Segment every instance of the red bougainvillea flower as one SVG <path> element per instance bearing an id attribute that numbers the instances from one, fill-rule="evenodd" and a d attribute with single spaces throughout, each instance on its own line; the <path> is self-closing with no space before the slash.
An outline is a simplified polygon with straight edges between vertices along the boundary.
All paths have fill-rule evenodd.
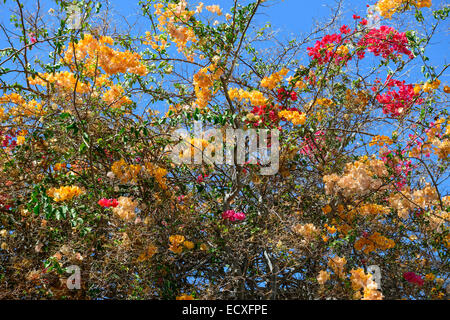
<path id="1" fill-rule="evenodd" d="M 380 56 L 381 55 L 384 59 L 388 59 L 394 57 L 398 57 L 402 54 L 408 55 L 411 59 L 414 57 L 411 52 L 408 48 L 408 41 L 406 37 L 405 33 L 401 33 L 395 30 L 394 28 L 386 26 L 382 26 L 378 29 L 372 29 L 359 41 L 359 45 L 365 47 L 376 56 Z M 362 50 L 358 52 L 358 56 L 361 60 L 364 56 L 365 52 Z M 364 22 L 367 24 L 367 21 Z"/>
<path id="2" fill-rule="evenodd" d="M 403 274 L 404 279 L 408 282 L 418 284 L 416 285 L 421 286 L 424 284 L 424 280 L 418 275 L 413 272 L 407 272 Z"/>
<path id="3" fill-rule="evenodd" d="M 298 97 L 297 98 L 297 93 L 295 92 L 291 92 L 290 97 L 292 101 L 297 101 Z"/>
<path id="4" fill-rule="evenodd" d="M 298 97 L 296 92 L 292 91 L 293 92 L 289 92 L 284 88 L 279 88 L 277 92 L 277 97 L 278 101 L 282 101 L 287 99 L 288 98 L 292 100 L 293 101 L 297 101 Z"/>
<path id="5" fill-rule="evenodd" d="M 118 205 L 119 204 L 117 199 L 109 199 L 103 198 L 98 201 L 98 203 L 99 205 L 106 208 L 113 207 L 117 207 Z"/>
<path id="6" fill-rule="evenodd" d="M 348 60 L 351 60 L 351 55 L 345 50 L 340 51 L 339 49 L 343 47 L 344 43 L 343 39 L 343 35 L 350 33 L 352 31 L 345 24 L 340 28 L 341 34 L 337 34 L 325 35 L 321 40 L 316 42 L 314 47 L 307 47 L 308 54 L 312 59 L 316 60 L 319 65 L 325 64 L 333 60 L 337 64 L 342 62 L 347 63 Z"/>
<path id="7" fill-rule="evenodd" d="M 252 123 L 252 121 L 246 120 L 247 124 L 251 123 L 253 124 L 254 127 L 258 127 L 265 124 L 269 124 L 276 123 L 278 120 L 278 113 L 275 106 L 269 105 L 264 105 L 260 106 L 253 106 L 251 113 L 252 113 L 257 116 L 259 116 L 260 120 Z"/>
<path id="8" fill-rule="evenodd" d="M 222 217 L 224 220 L 228 220 L 232 222 L 237 221 L 241 221 L 245 219 L 246 217 L 246 215 L 242 212 L 236 212 L 233 210 L 227 210 L 222 215 Z"/>
<path id="9" fill-rule="evenodd" d="M 418 95 L 414 90 L 414 85 L 410 84 L 405 84 L 405 81 L 392 80 L 388 78 L 386 84 L 389 89 L 386 93 L 377 95 L 376 99 L 379 103 L 383 105 L 383 113 L 391 115 L 393 117 L 397 117 L 403 114 L 414 104 L 419 104 L 423 103 L 423 99 L 417 99 Z M 397 87 L 398 89 L 397 91 L 392 88 Z M 377 89 L 375 86 L 375 92 Z"/>
<path id="10" fill-rule="evenodd" d="M 352 31 L 351 30 L 348 26 L 344 25 L 340 28 L 341 33 L 344 34 L 348 34 Z"/>
<path id="11" fill-rule="evenodd" d="M 279 88 L 277 92 L 278 93 L 277 98 L 280 101 L 284 99 L 286 95 L 286 90 L 283 88 Z"/>

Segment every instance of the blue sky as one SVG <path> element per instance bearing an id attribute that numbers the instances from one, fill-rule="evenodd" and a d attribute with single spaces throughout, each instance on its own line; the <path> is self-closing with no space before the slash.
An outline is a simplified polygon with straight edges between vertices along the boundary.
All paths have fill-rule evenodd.
<path id="1" fill-rule="evenodd" d="M 321 24 L 327 22 L 332 12 L 336 7 L 336 0 L 266 0 L 255 19 L 256 25 L 263 26 L 266 22 L 270 22 L 274 30 L 277 30 L 279 39 L 287 40 L 312 30 L 314 22 Z M 143 35 L 145 31 L 150 30 L 141 22 L 134 24 L 141 12 L 138 1 L 110 0 L 110 7 L 113 13 L 112 24 L 117 21 L 119 27 L 127 28 L 122 19 L 126 16 L 127 21 L 132 24 L 135 35 Z M 446 55 L 450 44 L 448 34 L 450 25 L 442 23 L 439 34 L 429 46 L 427 53 L 433 64 L 442 65 L 448 61 Z M 353 25 L 352 14 L 364 16 L 367 10 L 367 5 L 376 3 L 375 0 L 345 0 L 341 9 L 343 22 Z M 12 1 L 6 1 L 5 5 L 1 0 L 0 7 L 0 22 L 4 25 L 9 24 L 10 9 L 16 10 L 16 3 Z M 40 0 L 41 12 L 56 25 L 58 19 L 49 16 L 47 12 L 52 6 L 56 8 L 55 2 L 47 0 Z M 228 12 L 233 5 L 234 0 L 204 0 L 205 5 L 218 4 L 222 7 L 224 12 Z M 25 9 L 33 12 L 38 0 L 21 0 L 25 5 Z M 445 0 L 432 0 L 434 10 L 450 2 Z M 398 23 L 395 17 L 391 20 L 385 20 L 383 24 L 394 25 Z M 0 32 L 0 47 L 6 47 L 4 35 Z M 413 12 L 409 12 L 406 20 L 413 21 Z M 425 14 L 429 14 L 431 10 L 427 8 L 421 9 Z M 399 26 L 400 31 L 406 31 L 408 26 Z M 200 0 L 189 0 L 188 3 L 197 4 Z M 251 2 L 248 0 L 240 1 L 244 3 Z M 448 75 L 444 75 L 444 79 L 448 79 Z M 402 14 L 402 19 L 406 18 Z"/>
<path id="2" fill-rule="evenodd" d="M 277 30 L 280 38 L 286 40 L 311 30 L 314 22 L 323 23 L 328 21 L 332 12 L 336 7 L 336 0 L 266 0 L 255 19 L 256 25 L 263 26 L 267 21 L 272 24 L 273 29 Z M 448 35 L 450 24 L 441 24 L 441 34 L 431 43 L 427 52 L 432 63 L 441 64 L 448 62 L 446 55 L 450 42 Z M 135 22 L 140 14 L 139 1 L 110 0 L 110 6 L 114 15 L 113 22 L 120 21 L 122 17 L 126 17 L 129 23 Z M 367 10 L 367 5 L 376 3 L 375 0 L 345 0 L 341 9 L 344 24 L 353 24 L 352 15 L 357 14 L 363 17 Z M 5 5 L 1 0 L 0 7 L 0 22 L 4 25 L 9 24 L 10 9 L 16 10 L 16 3 L 12 1 L 6 1 Z M 228 12 L 233 5 L 234 0 L 204 0 L 205 5 L 218 4 L 222 7 L 224 12 Z M 52 6 L 56 8 L 55 2 L 47 0 L 40 0 L 41 12 L 56 23 L 56 18 L 51 19 L 47 12 Z M 33 12 L 36 7 L 37 0 L 23 0 L 26 10 Z M 148 28 L 140 22 L 133 26 L 136 34 L 143 34 Z M 433 0 L 433 9 L 439 8 L 450 2 L 444 0 Z M 6 45 L 4 35 L 0 32 L 0 47 L 4 48 Z M 391 20 L 385 20 L 384 24 L 397 24 L 395 17 Z M 188 3 L 197 4 L 200 0 L 189 0 Z M 426 14 L 430 12 L 428 7 L 421 10 Z M 409 17 L 413 20 L 413 12 L 408 12 Z M 121 21 L 118 28 L 126 26 Z M 248 0 L 240 1 L 244 3 L 251 2 Z"/>

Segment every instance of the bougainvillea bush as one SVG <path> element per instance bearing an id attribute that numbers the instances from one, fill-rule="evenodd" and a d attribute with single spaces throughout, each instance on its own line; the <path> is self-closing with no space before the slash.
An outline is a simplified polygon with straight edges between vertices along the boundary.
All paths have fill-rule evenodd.
<path id="1" fill-rule="evenodd" d="M 288 2 L 225 0 L 218 4 L 181 0 L 144 0 L 132 3 L 138 13 L 134 22 L 111 12 L 108 2 L 6 1 L 2 3 L 0 66 L 0 299 L 446 299 L 449 293 L 450 205 L 450 121 L 448 115 L 448 16 L 450 9 L 445 1 L 397 0 L 361 1 L 359 8 L 349 9 L 345 1 L 331 2 L 330 19 L 297 34 L 281 37 L 261 19 L 274 5 L 287 6 Z M 194 151 L 219 153 L 219 148 L 209 137 L 194 135 L 194 123 L 201 122 L 205 129 L 275 130 L 279 137 L 279 168 L 274 175 L 261 175 L 262 162 L 175 162 L 171 154 L 179 141 L 173 135 L 179 128 L 188 133 L 186 148 L 179 152 L 182 159 L 190 158 Z M 67 285 L 73 265 L 78 268 L 81 282 L 77 289 Z M 431 44 L 440 59 L 428 57 Z"/>

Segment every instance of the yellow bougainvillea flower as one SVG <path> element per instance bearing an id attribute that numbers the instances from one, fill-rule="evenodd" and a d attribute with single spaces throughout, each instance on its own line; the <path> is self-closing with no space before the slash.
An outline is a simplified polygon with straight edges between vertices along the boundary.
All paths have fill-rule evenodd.
<path id="1" fill-rule="evenodd" d="M 326 206 L 322 208 L 323 213 L 325 214 L 329 214 L 332 210 L 332 209 L 330 205 L 326 205 Z"/>
<path id="2" fill-rule="evenodd" d="M 73 198 L 82 194 L 86 191 L 77 186 L 63 186 L 59 188 L 52 188 L 47 191 L 47 195 L 52 198 L 53 198 L 54 201 L 59 202 L 70 200 Z"/>
<path id="3" fill-rule="evenodd" d="M 306 121 L 306 115 L 303 113 L 297 111 L 293 111 L 283 110 L 278 113 L 279 118 L 283 118 L 291 122 L 295 125 L 304 125 Z"/>
<path id="4" fill-rule="evenodd" d="M 184 247 L 188 248 L 186 249 L 192 250 L 195 246 L 195 244 L 193 242 L 189 241 L 184 241 L 183 243 Z"/>
<path id="5" fill-rule="evenodd" d="M 270 90 L 273 90 L 283 79 L 283 77 L 285 77 L 289 71 L 288 69 L 284 68 L 280 71 L 275 73 L 268 77 L 264 78 L 263 79 L 261 82 L 261 86 Z"/>
<path id="6" fill-rule="evenodd" d="M 183 247 L 182 245 L 185 240 L 185 237 L 181 235 L 173 235 L 169 237 L 170 244 L 169 249 L 170 250 L 175 253 L 178 254 L 182 252 L 183 251 Z"/>

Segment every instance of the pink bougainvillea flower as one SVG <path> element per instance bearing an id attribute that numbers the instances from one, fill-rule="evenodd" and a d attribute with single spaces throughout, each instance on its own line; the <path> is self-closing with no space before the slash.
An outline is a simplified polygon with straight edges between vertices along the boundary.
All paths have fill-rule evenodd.
<path id="1" fill-rule="evenodd" d="M 232 222 L 237 221 L 241 221 L 245 219 L 246 217 L 246 215 L 242 212 L 236 212 L 233 210 L 227 210 L 222 215 L 222 217 L 224 220 L 228 220 Z"/>
<path id="2" fill-rule="evenodd" d="M 235 213 L 234 217 L 237 221 L 241 221 L 245 220 L 246 216 L 243 212 L 239 212 Z"/>
<path id="3" fill-rule="evenodd" d="M 35 44 L 37 41 L 36 37 L 34 33 L 30 33 L 29 36 L 29 37 L 31 44 Z M 31 51 L 31 46 L 30 49 Z"/>

